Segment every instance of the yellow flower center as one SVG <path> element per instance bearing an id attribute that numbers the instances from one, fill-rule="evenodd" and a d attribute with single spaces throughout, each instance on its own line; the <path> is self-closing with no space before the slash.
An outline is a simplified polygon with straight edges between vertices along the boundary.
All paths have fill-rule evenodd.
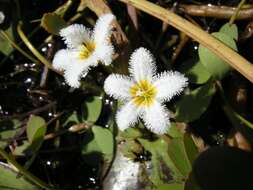
<path id="1" fill-rule="evenodd" d="M 149 81 L 145 80 L 140 80 L 139 82 L 135 84 L 131 87 L 130 88 L 130 93 L 136 106 L 138 107 L 141 106 L 151 106 L 154 101 L 154 99 L 157 93 L 157 91 L 156 87 L 152 85 Z"/>
<path id="2" fill-rule="evenodd" d="M 81 45 L 81 49 L 79 54 L 79 58 L 82 59 L 87 59 L 93 52 L 95 48 L 95 43 L 93 42 L 86 42 Z"/>

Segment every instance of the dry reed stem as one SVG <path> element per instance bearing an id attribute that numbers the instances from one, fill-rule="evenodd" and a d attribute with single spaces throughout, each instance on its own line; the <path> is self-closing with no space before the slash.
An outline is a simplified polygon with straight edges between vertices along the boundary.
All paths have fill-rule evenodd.
<path id="1" fill-rule="evenodd" d="M 214 53 L 223 60 L 229 64 L 249 80 L 253 83 L 253 65 L 248 61 L 233 50 L 225 45 L 221 42 L 206 32 L 185 19 L 153 3 L 143 0 L 118 0 L 120 1 L 133 6 L 153 16 L 158 18 L 163 21 L 171 25 L 179 30 L 183 32 L 190 37 L 197 41 L 204 46 Z"/>

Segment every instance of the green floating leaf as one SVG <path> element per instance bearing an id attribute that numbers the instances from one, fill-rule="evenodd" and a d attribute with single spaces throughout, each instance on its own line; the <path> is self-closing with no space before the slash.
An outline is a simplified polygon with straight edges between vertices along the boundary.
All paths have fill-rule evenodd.
<path id="1" fill-rule="evenodd" d="M 185 178 L 187 178 L 192 169 L 192 165 L 193 161 L 197 158 L 198 154 L 198 150 L 190 135 L 186 133 L 185 133 L 183 137 L 184 138 L 176 138 L 170 139 L 172 140 L 168 142 L 168 149 L 167 147 L 168 154 L 170 158 L 173 162 L 176 167 Z"/>
<path id="2" fill-rule="evenodd" d="M 84 120 L 91 122 L 93 122 L 95 123 L 99 117 L 102 110 L 102 98 L 98 96 L 93 96 L 95 97 L 90 97 L 85 101 L 84 106 L 83 116 Z"/>
<path id="3" fill-rule="evenodd" d="M 8 55 L 13 51 L 13 48 L 8 40 L 7 40 L 2 36 L 0 34 L 0 52 L 1 52 L 5 55 L 7 56 Z M 13 42 L 14 40 L 13 34 L 12 30 L 12 27 L 10 27 L 6 30 L 5 31 L 8 35 Z"/>
<path id="4" fill-rule="evenodd" d="M 145 150 L 149 151 L 152 155 L 151 159 L 152 167 L 152 172 L 150 176 L 150 180 L 151 180 L 153 184 L 160 188 L 163 188 L 171 186 L 171 188 L 175 185 L 175 187 L 179 188 L 184 186 L 185 179 L 187 179 L 192 169 L 192 161 L 199 155 L 197 148 L 192 139 L 190 135 L 184 133 L 182 137 L 171 138 L 159 139 L 154 141 L 150 141 L 146 139 L 137 139 L 143 146 Z M 171 182 L 171 175 L 173 180 L 176 184 L 167 184 L 169 179 L 165 177 L 168 175 Z M 166 171 L 166 167 L 168 168 Z"/>
<path id="5" fill-rule="evenodd" d="M 190 94 L 183 95 L 180 100 L 176 103 L 176 112 L 175 116 L 177 121 L 184 122 L 190 122 L 195 120 L 199 118 L 207 109 L 213 96 L 214 95 L 216 90 L 214 84 L 212 83 L 208 83 L 190 92 Z"/>
<path id="6" fill-rule="evenodd" d="M 13 152 L 13 155 L 18 156 L 25 156 L 27 152 L 28 149 L 29 151 L 29 147 L 32 145 L 26 140 L 25 140 L 15 148 Z"/>
<path id="7" fill-rule="evenodd" d="M 129 138 L 133 139 L 138 138 L 143 136 L 143 134 L 140 130 L 139 128 L 138 128 L 133 127 L 129 128 L 123 131 L 120 131 L 120 137 L 122 137 L 124 139 Z"/>
<path id="8" fill-rule="evenodd" d="M 112 133 L 107 129 L 99 126 L 94 126 L 93 128 L 92 126 L 92 130 L 97 143 L 100 149 L 103 153 L 108 155 L 113 154 L 114 146 L 114 142 Z"/>
<path id="9" fill-rule="evenodd" d="M 79 117 L 79 116 L 76 111 L 71 112 L 73 113 L 69 113 L 69 116 L 68 114 L 64 121 L 63 126 L 65 127 L 67 125 L 69 126 L 81 123 L 82 122 L 80 118 Z"/>
<path id="10" fill-rule="evenodd" d="M 155 141 L 151 141 L 144 139 L 138 139 L 138 140 L 143 146 L 145 150 L 151 152 L 152 156 L 151 158 L 152 168 L 152 172 L 150 176 L 150 181 L 151 179 L 152 183 L 158 187 L 162 184 L 166 183 L 166 175 L 169 175 L 173 177 L 173 180 L 183 182 L 184 177 L 180 170 L 178 169 L 168 153 L 168 148 L 170 145 L 162 139 L 159 139 Z M 169 173 L 164 173 L 165 167 L 171 172 Z M 181 162 L 181 157 L 180 160 Z M 161 164 L 164 163 L 163 165 Z"/>
<path id="11" fill-rule="evenodd" d="M 113 155 L 114 149 L 114 142 L 113 135 L 110 130 L 107 129 L 99 126 L 94 126 L 92 127 L 93 139 L 87 144 L 86 144 L 82 150 L 83 155 L 84 154 L 88 154 L 94 152 L 99 152 L 104 155 L 105 159 L 107 160 L 111 160 Z"/>
<path id="12" fill-rule="evenodd" d="M 158 187 L 157 190 L 184 190 L 184 184 L 174 183 L 170 184 L 163 184 Z"/>
<path id="13" fill-rule="evenodd" d="M 176 123 L 172 122 L 170 127 L 167 133 L 170 137 L 177 138 L 183 137 L 183 133 L 178 129 Z"/>
<path id="14" fill-rule="evenodd" d="M 185 133 L 183 139 L 185 150 L 187 157 L 191 164 L 193 164 L 194 161 L 197 157 L 199 153 L 197 148 L 190 134 Z"/>
<path id="15" fill-rule="evenodd" d="M 44 137 L 46 133 L 46 123 L 44 119 L 38 116 L 31 115 L 27 123 L 26 131 L 29 143 L 30 143 L 30 146 L 26 149 L 23 151 L 25 152 L 32 155 L 32 157 L 26 162 L 25 167 L 28 168 L 32 163 L 36 157 L 37 155 L 37 153 L 41 146 L 44 140 Z M 26 144 L 24 141 L 24 146 L 21 148 L 24 148 Z"/>
<path id="16" fill-rule="evenodd" d="M 87 144 L 86 144 L 82 150 L 82 154 L 86 155 L 87 154 L 95 152 L 101 152 L 101 150 L 98 144 L 97 145 L 97 141 L 94 139 L 92 140 Z"/>
<path id="17" fill-rule="evenodd" d="M 58 15 L 54 13 L 45 13 L 42 18 L 41 22 L 41 26 L 48 32 L 55 35 L 59 35 L 59 32 L 63 27 L 64 29 L 67 25 L 67 23 Z"/>
<path id="18" fill-rule="evenodd" d="M 181 72 L 185 73 L 185 75 L 189 80 L 190 83 L 201 84 L 202 84 L 208 81 L 211 76 L 209 72 L 206 69 L 200 62 L 201 61 L 191 60 L 183 63 L 180 69 Z"/>
<path id="19" fill-rule="evenodd" d="M 15 120 L 8 120 L 0 121 L 0 148 L 5 148 L 8 144 L 8 140 L 12 139 L 20 129 L 21 125 L 20 121 L 13 119 Z"/>
<path id="20" fill-rule="evenodd" d="M 23 141 L 22 144 L 16 147 L 13 153 L 15 155 L 33 155 L 35 156 L 37 151 L 38 151 L 42 144 L 44 140 L 44 137 L 46 133 L 46 123 L 44 119 L 38 116 L 31 115 L 27 123 L 26 130 L 28 141 L 26 140 Z"/>
<path id="21" fill-rule="evenodd" d="M 133 139 L 129 139 L 125 141 L 121 146 L 121 151 L 125 157 L 126 157 L 132 160 L 136 159 L 139 157 L 136 155 L 140 155 L 143 151 L 143 150 L 142 146 Z"/>
<path id="22" fill-rule="evenodd" d="M 0 189 L 3 190 L 24 190 L 38 190 L 41 189 L 30 182 L 13 169 L 8 165 L 2 162 L 0 162 Z"/>
<path id="23" fill-rule="evenodd" d="M 31 143 L 38 139 L 39 138 L 43 137 L 46 131 L 46 123 L 44 119 L 38 116 L 36 116 L 32 115 L 29 119 L 27 123 L 26 131 L 29 142 Z"/>
<path id="24" fill-rule="evenodd" d="M 231 68 L 228 64 L 218 57 L 216 55 L 206 48 L 200 44 L 198 52 L 201 63 L 202 64 L 203 64 L 210 74 L 215 78 L 220 80 L 221 79 L 226 75 Z M 215 37 L 231 48 L 235 50 L 237 50 L 237 47 L 235 42 L 233 38 L 228 35 L 221 32 L 218 32 L 211 34 Z"/>
<path id="25" fill-rule="evenodd" d="M 168 146 L 168 154 L 170 158 L 183 176 L 187 177 L 190 172 L 192 168 L 191 169 L 191 164 L 186 153 L 184 144 L 183 139 L 179 138 L 175 138 L 173 139 L 172 139 Z"/>
<path id="26" fill-rule="evenodd" d="M 235 24 L 229 25 L 231 24 L 227 23 L 225 24 L 220 28 L 219 32 L 223 33 L 229 36 L 235 40 L 238 40 L 238 29 L 236 25 Z"/>

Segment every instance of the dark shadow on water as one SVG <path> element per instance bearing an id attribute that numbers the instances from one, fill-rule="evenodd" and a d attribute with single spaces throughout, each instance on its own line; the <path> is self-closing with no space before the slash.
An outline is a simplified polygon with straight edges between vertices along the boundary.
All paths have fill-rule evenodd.
<path id="1" fill-rule="evenodd" d="M 240 149 L 232 147 L 213 147 L 202 153 L 197 159 L 194 163 L 193 170 L 194 175 L 202 190 L 242 190 L 253 189 L 252 173 L 253 169 L 253 154 L 249 152 L 246 152 Z"/>

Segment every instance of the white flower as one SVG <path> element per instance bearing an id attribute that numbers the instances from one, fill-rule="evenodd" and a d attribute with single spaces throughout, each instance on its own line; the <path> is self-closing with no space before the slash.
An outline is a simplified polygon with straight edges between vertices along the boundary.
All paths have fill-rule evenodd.
<path id="1" fill-rule="evenodd" d="M 172 97 L 181 93 L 188 83 L 186 78 L 178 72 L 164 72 L 156 76 L 156 67 L 154 59 L 150 52 L 144 48 L 138 48 L 132 55 L 130 61 L 130 67 L 129 69 L 131 77 L 117 74 L 111 74 L 105 81 L 104 88 L 106 93 L 113 97 L 122 101 L 125 103 L 116 115 L 116 121 L 119 129 L 123 130 L 135 124 L 138 120 L 138 118 L 142 118 L 146 127 L 155 133 L 160 134 L 165 133 L 170 125 L 168 111 L 162 103 L 171 100 Z"/>
<path id="2" fill-rule="evenodd" d="M 1 10 L 0 12 L 0 24 L 2 24 L 4 22 L 5 18 L 5 16 L 3 12 Z"/>
<path id="3" fill-rule="evenodd" d="M 95 26 L 93 31 L 80 24 L 74 24 L 69 26 L 65 28 L 60 31 L 60 36 L 64 39 L 68 49 L 63 49 L 58 51 L 55 55 L 53 62 L 53 68 L 64 71 L 64 76 L 67 83 L 72 87 L 76 88 L 80 86 L 80 78 L 85 76 L 88 72 L 89 68 L 97 65 L 99 61 L 106 65 L 111 64 L 114 51 L 113 47 L 110 42 L 110 38 L 112 26 L 111 23 L 115 17 L 111 14 L 105 14 L 99 18 Z"/>

